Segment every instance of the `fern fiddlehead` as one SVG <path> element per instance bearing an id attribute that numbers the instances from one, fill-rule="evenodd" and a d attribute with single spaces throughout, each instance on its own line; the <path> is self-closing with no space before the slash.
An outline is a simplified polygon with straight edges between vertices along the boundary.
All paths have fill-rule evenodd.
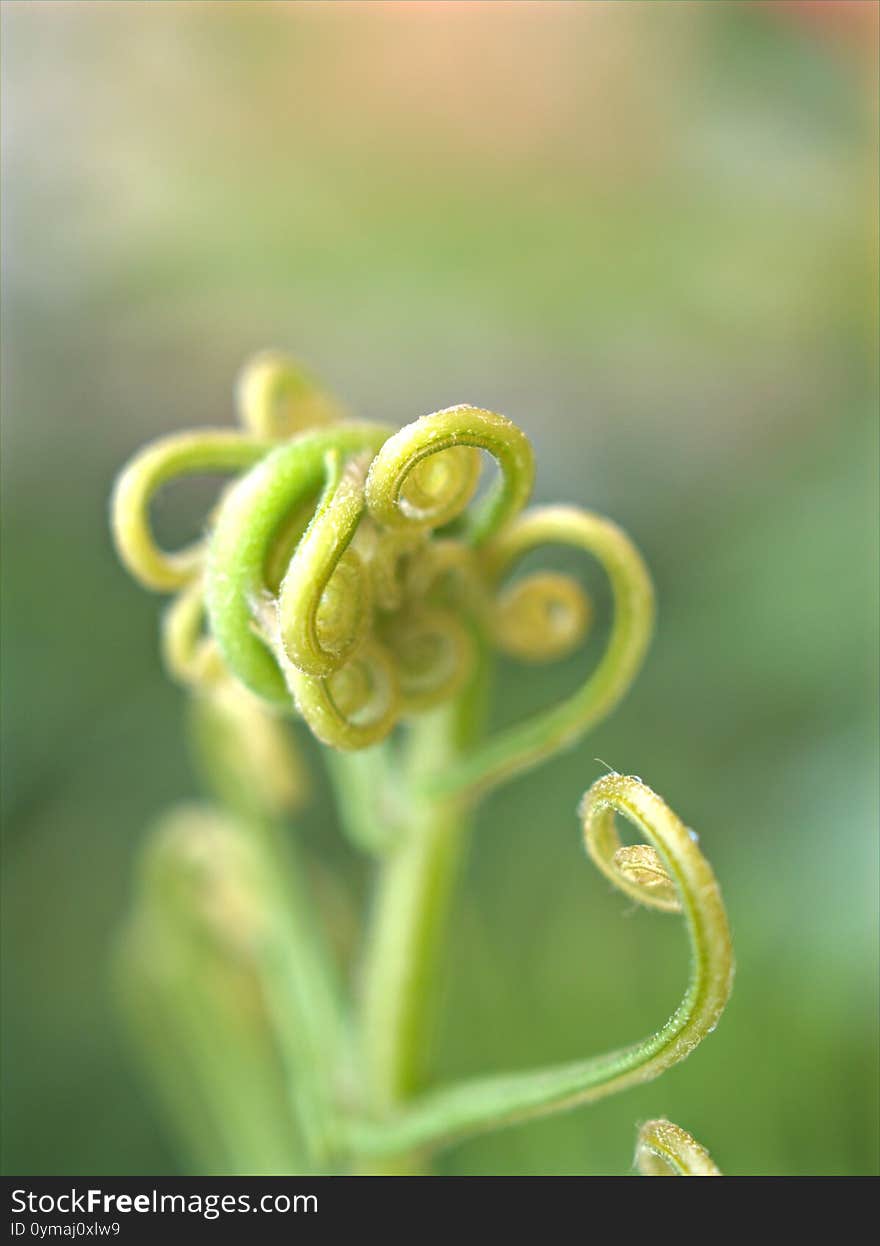
<path id="1" fill-rule="evenodd" d="M 589 1061 L 436 1089 L 426 1088 L 429 1025 L 440 945 L 471 808 L 486 791 L 576 742 L 615 708 L 638 673 L 653 628 L 653 589 L 642 558 L 623 530 L 600 516 L 567 505 L 526 509 L 535 476 L 531 446 L 522 431 L 498 414 L 463 404 L 420 418 L 400 429 L 354 420 L 289 360 L 268 351 L 245 368 L 238 390 L 241 431 L 203 430 L 167 438 L 134 456 L 114 492 L 112 527 L 122 562 L 150 589 L 178 594 L 163 618 L 163 657 L 170 674 L 193 692 L 195 739 L 218 799 L 250 828 L 300 914 L 283 946 L 293 988 L 276 1020 L 294 1035 L 293 1065 L 316 1063 L 316 1093 L 291 1070 L 306 1163 L 332 1164 L 334 1154 L 402 1167 L 461 1136 L 595 1099 L 657 1075 L 689 1053 L 714 1026 L 729 993 L 732 965 L 726 920 L 714 876 L 691 836 L 660 798 L 635 779 L 610 774 L 593 785 L 581 806 L 587 852 L 605 875 L 639 904 L 684 915 L 693 951 L 691 985 L 670 1021 L 643 1043 Z M 322 937 L 309 913 L 303 868 L 279 827 L 303 786 L 282 778 L 286 766 L 297 773 L 282 721 L 297 716 L 328 749 L 344 829 L 380 860 L 376 897 L 365 942 L 360 1003 L 353 1017 L 339 1002 Z M 535 550 L 557 543 L 596 559 L 610 584 L 612 616 L 603 654 L 581 685 L 562 702 L 492 736 L 484 731 L 485 693 L 492 651 L 529 663 L 556 661 L 578 649 L 592 627 L 594 606 L 575 578 L 546 570 L 516 578 L 518 563 Z M 198 542 L 178 552 L 163 551 L 153 538 L 149 511 L 156 490 L 175 478 L 204 472 L 231 474 Z M 615 813 L 630 819 L 649 843 L 623 848 L 614 828 Z M 484 453 L 497 463 L 497 478 L 475 502 Z M 314 1013 L 310 991 L 328 1002 Z"/>
<path id="2" fill-rule="evenodd" d="M 189 681 L 216 673 L 216 651 L 231 675 L 267 702 L 286 711 L 296 708 L 324 743 L 347 750 L 376 744 L 400 720 L 453 697 L 467 681 L 474 663 L 473 628 L 502 651 L 527 661 L 557 659 L 577 645 L 586 631 L 591 606 L 571 578 L 548 572 L 499 591 L 505 571 L 532 548 L 555 541 L 597 555 L 609 575 L 615 595 L 615 624 L 608 653 L 586 688 L 565 704 L 488 743 L 462 767 L 438 777 L 438 791 L 473 795 L 575 739 L 608 711 L 633 679 L 651 629 L 651 586 L 640 558 L 619 528 L 575 508 L 546 508 L 522 514 L 535 478 L 531 447 L 519 428 L 497 414 L 467 405 L 423 417 L 395 433 L 384 425 L 331 421 L 336 409 L 327 398 L 309 400 L 302 378 L 269 353 L 249 366 L 239 387 L 243 432 L 208 430 L 167 438 L 137 455 L 119 479 L 113 502 L 113 528 L 121 558 L 140 581 L 158 591 L 184 590 L 187 596 L 168 613 L 166 653 L 173 673 Z M 205 541 L 170 555 L 157 547 L 149 525 L 149 502 L 159 487 L 178 476 L 220 470 L 239 474 L 220 498 Z M 500 475 L 484 500 L 469 508 L 480 474 L 480 450 L 496 459 Z M 301 403 L 296 415 L 278 415 L 293 394 Z M 212 644 L 199 635 L 200 600 Z M 306 415 L 320 409 L 321 427 L 306 427 Z"/>

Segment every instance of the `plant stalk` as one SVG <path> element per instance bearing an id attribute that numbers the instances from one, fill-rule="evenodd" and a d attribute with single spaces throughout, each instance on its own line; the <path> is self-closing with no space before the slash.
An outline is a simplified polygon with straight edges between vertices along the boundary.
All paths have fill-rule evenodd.
<path id="1" fill-rule="evenodd" d="M 483 728 L 489 670 L 485 648 L 476 637 L 482 655 L 475 678 L 457 700 L 414 721 L 409 728 L 403 771 L 405 788 L 398 803 L 402 816 L 399 837 L 383 862 L 375 894 L 365 950 L 360 1023 L 368 1111 L 382 1118 L 423 1088 L 427 1076 L 437 1004 L 437 986 L 451 902 L 470 826 L 470 802 L 459 796 L 439 796 L 429 791 L 428 781 L 459 759 Z M 402 1175 L 425 1171 L 417 1151 L 382 1159 L 369 1172 Z"/>

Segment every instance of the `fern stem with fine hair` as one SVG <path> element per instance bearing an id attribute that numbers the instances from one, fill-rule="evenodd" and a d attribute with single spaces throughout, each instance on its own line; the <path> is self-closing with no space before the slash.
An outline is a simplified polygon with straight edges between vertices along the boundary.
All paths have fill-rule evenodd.
<path id="1" fill-rule="evenodd" d="M 452 896 L 470 826 L 469 811 L 458 802 L 427 798 L 414 781 L 423 769 L 433 769 L 446 758 L 453 760 L 478 739 L 487 713 L 489 667 L 478 632 L 472 636 L 478 659 L 470 679 L 454 701 L 416 722 L 404 759 L 408 780 L 401 793 L 399 832 L 382 862 L 368 928 L 363 967 L 361 1020 L 367 1089 L 366 1109 L 381 1114 L 397 1111 L 408 1097 L 420 1090 L 427 1079 L 437 1001 L 437 985 Z M 418 1172 L 423 1161 L 406 1146 L 372 1157 L 375 1172 Z"/>
<path id="2" fill-rule="evenodd" d="M 604 860 L 612 838 L 607 834 L 616 813 L 621 813 L 644 834 L 676 889 L 688 931 L 691 950 L 691 976 L 685 995 L 670 1019 L 649 1039 L 602 1056 L 529 1072 L 491 1076 L 432 1091 L 410 1101 L 386 1120 L 360 1121 L 352 1125 L 352 1142 L 358 1149 L 379 1154 L 434 1149 L 475 1133 L 584 1104 L 652 1079 L 686 1057 L 714 1029 L 728 999 L 733 980 L 733 962 L 728 923 L 717 882 L 694 837 L 663 800 L 637 778 L 611 774 L 597 781 L 587 792 L 581 806 L 585 842 L 591 858 Z M 650 903 L 650 887 L 639 897 Z"/>
<path id="3" fill-rule="evenodd" d="M 416 796 L 406 799 L 407 824 L 383 861 L 375 893 L 364 959 L 361 1022 L 371 1109 L 380 1113 L 389 1110 L 421 1088 L 428 1060 L 439 952 L 466 827 L 464 814 L 457 802 L 425 800 Z M 454 732 L 450 728 L 451 708 L 444 707 L 413 726 L 409 763 L 415 772 L 426 765 L 434 766 L 456 752 Z"/>
<path id="4" fill-rule="evenodd" d="M 300 363 L 280 351 L 266 350 L 251 358 L 239 373 L 236 390 L 240 422 L 244 427 L 257 435 L 275 439 L 287 439 L 310 428 L 344 419 L 345 412 L 338 400 L 322 388 Z"/>

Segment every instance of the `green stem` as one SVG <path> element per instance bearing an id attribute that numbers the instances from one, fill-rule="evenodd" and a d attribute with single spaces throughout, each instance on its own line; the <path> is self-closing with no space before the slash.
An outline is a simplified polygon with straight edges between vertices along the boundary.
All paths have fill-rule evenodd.
<path id="1" fill-rule="evenodd" d="M 407 806 L 407 824 L 403 839 L 385 860 L 379 879 L 367 944 L 363 985 L 362 1038 L 370 1110 L 382 1116 L 414 1094 L 424 1082 L 436 1003 L 435 987 L 450 902 L 467 827 L 461 802 L 413 795 Z M 448 709 L 425 717 L 412 729 L 407 769 L 412 778 L 441 765 L 456 751 L 453 713 Z M 383 1172 L 417 1172 L 419 1160 L 411 1154 L 391 1156 L 382 1167 Z"/>
<path id="2" fill-rule="evenodd" d="M 373 856 L 381 856 L 393 847 L 399 832 L 402 811 L 399 807 L 399 780 L 390 742 L 385 740 L 369 748 L 348 752 L 332 749 L 326 750 L 325 759 L 343 829 L 355 847 Z"/>
<path id="3" fill-rule="evenodd" d="M 381 1117 L 392 1113 L 424 1086 L 437 999 L 436 986 L 451 899 L 469 828 L 469 803 L 459 797 L 437 797 L 426 792 L 425 777 L 443 771 L 483 731 L 490 669 L 484 637 L 473 635 L 481 654 L 476 677 L 454 703 L 416 719 L 410 728 L 405 763 L 406 787 L 398 801 L 402 812 L 400 837 L 383 861 L 367 937 L 360 1022 L 369 1111 Z M 409 1174 L 425 1170 L 418 1149 L 407 1149 L 381 1159 L 361 1172 Z"/>
<path id="4" fill-rule="evenodd" d="M 372 1109 L 382 1113 L 413 1094 L 423 1082 L 433 1010 L 434 986 L 450 897 L 457 870 L 465 827 L 462 803 L 447 799 L 437 800 L 418 794 L 407 801 L 407 824 L 403 840 L 386 859 L 379 879 L 366 953 L 362 1020 L 364 1049 Z M 443 765 L 455 752 L 453 724 L 449 709 L 427 716 L 413 726 L 407 769 L 411 779 Z"/>

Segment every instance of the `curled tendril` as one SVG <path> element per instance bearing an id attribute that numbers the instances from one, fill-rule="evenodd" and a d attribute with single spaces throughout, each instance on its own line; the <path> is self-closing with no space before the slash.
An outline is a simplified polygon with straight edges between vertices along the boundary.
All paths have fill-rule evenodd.
<path id="1" fill-rule="evenodd" d="M 510 568 L 531 550 L 550 543 L 566 545 L 593 555 L 601 564 L 611 584 L 614 611 L 608 641 L 598 665 L 580 688 L 560 704 L 502 732 L 438 778 L 433 787 L 440 794 L 473 796 L 573 743 L 610 713 L 627 691 L 641 666 L 653 628 L 653 589 L 645 564 L 632 542 L 616 524 L 593 513 L 562 505 L 530 509 L 504 528 L 484 550 L 484 569 L 490 583 L 497 584 Z M 568 645 L 585 619 L 587 604 L 582 600 L 578 606 L 572 589 L 556 578 L 524 581 L 523 594 L 537 592 L 539 608 L 555 609 L 549 603 L 555 598 L 566 621 L 561 622 L 561 637 Z M 539 659 L 547 647 L 546 638 L 520 632 L 519 639 Z"/>
<path id="2" fill-rule="evenodd" d="M 397 669 L 402 701 L 401 711 L 405 714 L 418 713 L 445 702 L 463 687 L 471 675 L 476 657 L 475 643 L 467 628 L 450 610 L 418 607 L 394 617 L 387 628 L 385 639 L 393 655 Z"/>
<path id="3" fill-rule="evenodd" d="M 161 630 L 162 657 L 167 671 L 176 682 L 191 687 L 208 687 L 228 677 L 214 639 L 204 630 L 205 616 L 204 587 L 200 577 L 181 590 L 164 613 Z"/>
<path id="4" fill-rule="evenodd" d="M 422 595 L 415 586 L 416 568 L 431 559 L 434 545 L 428 541 L 428 533 L 397 530 L 383 530 L 369 520 L 362 522 L 357 535 L 359 549 L 370 570 L 373 596 L 377 608 L 389 612 L 399 610 L 408 596 Z"/>
<path id="5" fill-rule="evenodd" d="M 327 457 L 327 487 L 311 522 L 292 556 L 279 590 L 278 609 L 281 638 L 289 660 L 303 673 L 324 678 L 341 668 L 363 639 L 370 622 L 370 581 L 356 552 L 349 549 L 363 510 L 363 481 L 369 459 L 359 455 L 343 469 L 335 450 Z"/>
<path id="6" fill-rule="evenodd" d="M 519 581 L 502 591 L 498 596 L 493 621 L 493 635 L 499 649 L 507 655 L 529 662 L 555 661 L 566 656 L 582 643 L 586 636 L 592 618 L 592 605 L 581 587 L 572 577 L 552 572 L 541 572 Z"/>
<path id="7" fill-rule="evenodd" d="M 523 508 L 530 495 L 534 478 L 534 464 L 530 444 L 522 431 L 499 414 L 468 406 L 456 406 L 416 420 L 389 438 L 374 460 L 367 479 L 366 493 L 369 512 L 378 523 L 390 528 L 406 526 L 440 528 L 460 516 L 476 491 L 480 467 L 478 450 L 486 450 L 497 460 L 502 475 L 490 494 L 469 519 L 465 531 L 470 542 L 478 546 Z"/>
<path id="8" fill-rule="evenodd" d="M 684 998 L 669 1020 L 650 1039 L 589 1060 L 524 1073 L 489 1077 L 424 1094 L 382 1121 L 358 1122 L 352 1129 L 357 1147 L 376 1154 L 435 1148 L 474 1133 L 590 1102 L 654 1078 L 687 1056 L 714 1029 L 729 997 L 733 976 L 733 961 L 727 918 L 717 882 L 694 837 L 662 799 L 637 778 L 611 774 L 600 779 L 586 792 L 580 810 L 588 855 L 617 883 L 621 882 L 620 866 L 610 869 L 608 854 L 617 839 L 612 830 L 615 814 L 622 814 L 647 838 L 657 857 L 654 865 L 674 887 L 687 925 L 691 949 L 691 976 Z M 624 875 L 627 894 L 651 907 L 660 908 L 651 883 Z"/>
<path id="9" fill-rule="evenodd" d="M 304 434 L 270 452 L 229 490 L 218 512 L 210 543 L 207 564 L 207 600 L 211 629 L 229 668 L 245 685 L 268 700 L 284 705 L 289 703 L 287 687 L 277 659 L 256 629 L 256 618 L 268 594 L 265 569 L 275 540 L 287 519 L 305 503 L 321 494 L 335 470 L 334 464 L 369 450 L 375 452 L 387 436 L 387 429 L 368 424 L 348 424 Z M 313 548 L 320 561 L 316 576 L 327 587 L 323 572 L 334 553 L 318 542 Z M 345 550 L 353 532 L 348 530 L 341 539 Z"/>
<path id="10" fill-rule="evenodd" d="M 473 551 L 459 541 L 447 538 L 435 538 L 410 564 L 408 581 L 411 598 L 436 600 L 452 608 L 459 608 L 476 618 L 485 613 L 486 592 L 479 566 Z"/>
<path id="11" fill-rule="evenodd" d="M 233 431 L 207 429 L 173 435 L 150 444 L 134 457 L 118 479 L 111 505 L 113 535 L 120 557 L 133 576 L 150 589 L 166 593 L 181 588 L 198 575 L 203 557 L 203 549 L 200 543 L 172 553 L 161 550 L 153 537 L 149 516 L 150 502 L 161 486 L 178 477 L 206 473 L 240 471 L 251 466 L 265 454 L 270 445 L 268 441 Z"/>
<path id="12" fill-rule="evenodd" d="M 345 750 L 363 749 L 379 742 L 390 732 L 399 714 L 400 698 L 397 671 L 386 648 L 374 641 L 368 641 L 348 664 L 324 679 L 303 673 L 289 663 L 285 665 L 285 674 L 298 710 L 318 739 L 329 746 Z"/>
<path id="13" fill-rule="evenodd" d="M 644 1176 L 721 1176 L 722 1174 L 705 1148 L 688 1133 L 677 1125 L 665 1119 L 647 1121 L 639 1130 L 634 1162 L 640 1174 Z"/>
<path id="14" fill-rule="evenodd" d="M 500 416 L 462 407 L 418 421 L 418 445 L 406 429 L 407 462 L 401 459 L 399 442 L 386 462 L 383 448 L 395 440 L 383 427 L 355 424 L 305 434 L 270 453 L 230 489 L 219 508 L 210 545 L 206 583 L 211 631 L 229 668 L 247 687 L 279 705 L 291 694 L 297 709 L 320 740 L 341 749 L 361 749 L 379 741 L 402 715 L 425 710 L 460 691 L 474 667 L 474 645 L 468 629 L 443 602 L 470 556 L 465 545 L 448 540 L 428 543 L 424 525 L 444 523 L 457 516 L 473 494 L 480 466 L 477 445 L 493 450 L 502 466 L 502 478 L 492 510 L 498 520 L 521 505 L 531 483 L 531 456 L 524 436 Z M 388 469 L 400 472 L 393 494 L 410 527 L 383 524 L 381 507 L 368 518 L 364 510 L 382 493 Z M 272 618 L 273 585 L 284 557 L 289 559 L 277 590 L 277 621 Z M 314 505 L 314 514 L 303 531 L 302 516 Z M 279 546 L 291 551 L 279 559 Z"/>
<path id="15" fill-rule="evenodd" d="M 334 397 L 322 390 L 302 366 L 288 356 L 278 351 L 264 351 L 252 358 L 241 371 L 237 385 L 239 417 L 243 427 L 259 437 L 274 440 L 285 440 L 308 429 L 339 421 L 344 415 L 344 409 Z"/>

